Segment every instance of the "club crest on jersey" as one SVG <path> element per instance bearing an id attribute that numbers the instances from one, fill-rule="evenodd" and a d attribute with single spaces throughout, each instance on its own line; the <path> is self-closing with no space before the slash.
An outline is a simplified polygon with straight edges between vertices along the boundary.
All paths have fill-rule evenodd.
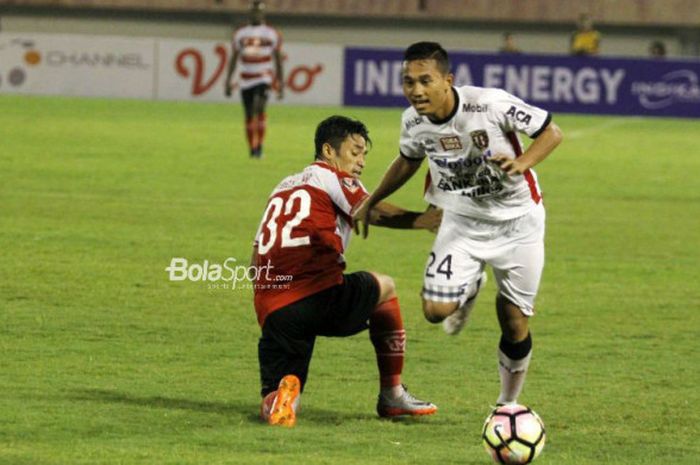
<path id="1" fill-rule="evenodd" d="M 359 188 L 359 184 L 356 179 L 352 178 L 343 178 L 342 181 L 343 186 L 349 191 L 354 194 Z"/>
<path id="2" fill-rule="evenodd" d="M 482 150 L 487 148 L 489 144 L 489 140 L 487 132 L 484 130 L 478 130 L 470 132 L 470 134 L 472 141 L 476 147 Z"/>
<path id="3" fill-rule="evenodd" d="M 455 150 L 459 150 L 463 149 L 460 138 L 457 136 L 450 136 L 448 137 L 444 137 L 439 139 L 440 143 L 444 151 Z"/>

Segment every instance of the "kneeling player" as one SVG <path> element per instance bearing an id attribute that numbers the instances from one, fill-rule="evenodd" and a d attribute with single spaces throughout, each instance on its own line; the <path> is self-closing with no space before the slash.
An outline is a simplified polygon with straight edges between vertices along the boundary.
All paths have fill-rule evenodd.
<path id="1" fill-rule="evenodd" d="M 320 123 L 315 134 L 315 161 L 301 172 L 285 178 L 272 192 L 255 239 L 254 260 L 259 267 L 268 266 L 259 274 L 255 287 L 255 307 L 262 334 L 259 341 L 259 358 L 263 400 L 261 407 L 261 418 L 273 425 L 294 426 L 300 394 L 305 385 L 316 336 L 341 337 L 353 335 L 367 329 L 375 349 L 380 378 L 380 392 L 376 410 L 381 417 L 434 414 L 436 405 L 414 398 L 401 383 L 405 342 L 405 333 L 393 280 L 388 276 L 372 272 L 343 273 L 345 266 L 343 252 L 347 247 L 352 227 L 352 212 L 369 196 L 358 178 L 364 169 L 369 139 L 367 129 L 362 122 L 334 115 Z M 370 220 L 375 224 L 398 228 L 435 229 L 441 217 L 435 212 L 415 213 L 381 202 L 374 210 Z"/>

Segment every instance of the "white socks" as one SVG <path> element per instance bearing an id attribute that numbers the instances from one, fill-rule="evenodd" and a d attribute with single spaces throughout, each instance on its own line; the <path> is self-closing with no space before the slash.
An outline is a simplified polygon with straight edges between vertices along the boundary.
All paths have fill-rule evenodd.
<path id="1" fill-rule="evenodd" d="M 499 362 L 499 373 L 501 381 L 501 391 L 497 403 L 502 404 L 517 403 L 517 399 L 521 391 L 524 384 L 532 353 L 532 339 L 528 332 L 528 336 L 522 341 L 514 343 L 509 342 L 502 337 L 499 346 L 498 356 Z"/>
<path id="2" fill-rule="evenodd" d="M 398 399 L 403 393 L 404 389 L 402 385 L 399 384 L 394 386 L 388 387 L 382 387 L 380 390 L 381 395 L 385 398 L 390 399 Z"/>

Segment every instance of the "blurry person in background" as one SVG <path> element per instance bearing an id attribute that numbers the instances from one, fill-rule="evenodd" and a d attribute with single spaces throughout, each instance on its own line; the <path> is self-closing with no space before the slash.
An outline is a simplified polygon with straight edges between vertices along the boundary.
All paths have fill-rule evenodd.
<path id="1" fill-rule="evenodd" d="M 511 32 L 505 32 L 503 35 L 503 43 L 499 51 L 500 53 L 507 54 L 518 54 L 522 51 L 516 46 L 514 38 Z"/>
<path id="2" fill-rule="evenodd" d="M 600 50 L 600 44 L 601 36 L 599 32 L 595 30 L 591 18 L 586 14 L 581 14 L 579 18 L 577 29 L 572 35 L 571 39 L 570 48 L 571 55 L 586 56 L 598 55 Z"/>
<path id="3" fill-rule="evenodd" d="M 281 52 L 282 39 L 280 33 L 273 27 L 265 23 L 264 14 L 265 5 L 263 1 L 252 1 L 249 14 L 249 23 L 237 29 L 233 34 L 232 47 L 232 56 L 229 63 L 225 81 L 225 96 L 230 97 L 233 90 L 233 77 L 239 58 L 241 63 L 241 68 L 238 82 L 241 90 L 241 99 L 244 107 L 246 134 L 251 158 L 262 158 L 266 124 L 266 115 L 265 110 L 270 89 L 275 84 L 278 99 L 282 99 L 284 91 L 284 79 Z"/>
<path id="4" fill-rule="evenodd" d="M 662 59 L 666 57 L 666 48 L 664 42 L 657 40 L 651 42 L 649 46 L 649 57 L 657 59 Z"/>

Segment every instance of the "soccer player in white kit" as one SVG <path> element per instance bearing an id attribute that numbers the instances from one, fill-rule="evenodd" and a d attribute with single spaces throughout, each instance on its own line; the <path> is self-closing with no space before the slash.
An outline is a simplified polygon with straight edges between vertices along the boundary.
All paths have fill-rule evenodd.
<path id="1" fill-rule="evenodd" d="M 422 302 L 425 318 L 434 323 L 441 322 L 447 334 L 457 334 L 465 324 L 485 278 L 484 267 L 490 264 L 498 287 L 496 306 L 501 332 L 498 354 L 501 389 L 497 404 L 515 403 L 521 391 L 531 357 L 532 342 L 527 319 L 534 314 L 534 304 L 544 263 L 544 239 L 545 215 L 541 193 L 533 167 L 547 157 L 562 140 L 562 133 L 547 111 L 533 106 L 500 89 L 468 86 L 454 87 L 447 53 L 438 43 L 418 42 L 406 49 L 403 65 L 403 91 L 412 106 L 403 113 L 400 141 L 400 154 L 389 167 L 378 187 L 354 217 L 364 221 L 364 235 L 367 235 L 367 210 L 397 190 L 416 173 L 424 158 L 428 158 L 430 171 L 425 196 L 429 203 L 444 210 L 443 219 L 425 268 Z M 527 150 L 523 149 L 517 133 L 522 133 L 533 139 Z"/>

